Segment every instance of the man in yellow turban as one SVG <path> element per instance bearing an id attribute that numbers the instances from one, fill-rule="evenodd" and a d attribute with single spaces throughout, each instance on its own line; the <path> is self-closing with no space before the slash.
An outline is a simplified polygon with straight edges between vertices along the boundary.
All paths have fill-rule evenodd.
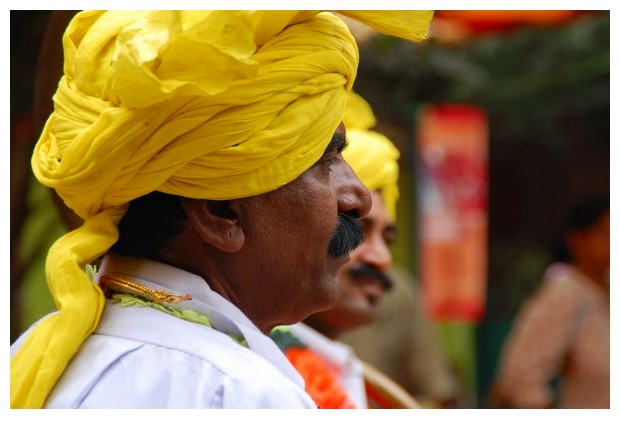
<path id="1" fill-rule="evenodd" d="M 359 51 L 343 20 L 331 13 L 315 11 L 83 11 L 71 21 L 64 35 L 64 73 L 54 97 L 54 108 L 31 158 L 36 179 L 58 192 L 64 203 L 85 221 L 82 226 L 59 239 L 49 251 L 46 267 L 47 282 L 58 309 L 35 325 L 11 347 L 11 408 L 313 408 L 314 403 L 303 390 L 303 381 L 266 334 L 277 325 L 296 323 L 314 312 L 333 306 L 339 295 L 337 273 L 363 235 L 356 222 L 370 210 L 370 195 L 342 157 L 345 131 L 341 124 L 346 99 L 355 78 Z M 432 11 L 342 12 L 383 32 L 413 40 L 425 38 Z"/>
<path id="2" fill-rule="evenodd" d="M 396 203 L 398 199 L 398 165 L 399 151 L 387 137 L 369 129 L 377 123 L 371 108 L 363 98 L 353 92 L 349 96 L 344 118 L 349 144 L 343 155 L 365 186 L 371 191 L 372 207 L 368 215 L 360 220 L 365 239 L 351 254 L 351 259 L 340 270 L 339 274 L 342 293 L 338 303 L 332 308 L 315 313 L 300 323 L 289 327 L 276 329 L 271 335 L 306 380 L 306 389 L 322 408 L 365 408 L 378 405 L 373 403 L 373 398 L 367 396 L 364 365 L 357 357 L 352 349 L 338 340 L 342 334 L 374 321 L 382 295 L 391 288 L 392 283 L 388 273 L 392 265 L 392 258 L 389 246 L 396 236 Z M 402 407 L 417 407 L 417 403 L 397 386 L 392 386 L 403 400 L 391 405 Z"/>

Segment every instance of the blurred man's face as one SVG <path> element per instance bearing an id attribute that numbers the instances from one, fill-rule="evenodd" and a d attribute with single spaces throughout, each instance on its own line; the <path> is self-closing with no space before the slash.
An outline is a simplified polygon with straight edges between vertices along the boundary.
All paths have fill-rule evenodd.
<path id="1" fill-rule="evenodd" d="M 572 233 L 568 238 L 568 244 L 574 260 L 580 264 L 584 264 L 589 267 L 595 267 L 599 270 L 609 269 L 610 263 L 610 214 L 606 213 L 595 223 L 585 230 Z"/>
<path id="2" fill-rule="evenodd" d="M 365 236 L 364 242 L 351 253 L 351 260 L 340 269 L 339 273 L 341 292 L 341 298 L 336 306 L 328 310 L 311 315 L 306 321 L 311 326 L 331 338 L 335 338 L 346 331 L 371 322 L 375 319 L 379 302 L 384 292 L 391 287 L 391 283 L 386 274 L 392 265 L 392 258 L 389 245 L 394 239 L 396 234 L 396 228 L 387 211 L 380 193 L 376 191 L 371 191 L 372 207 L 369 213 L 365 218 L 361 219 L 361 223 Z"/>

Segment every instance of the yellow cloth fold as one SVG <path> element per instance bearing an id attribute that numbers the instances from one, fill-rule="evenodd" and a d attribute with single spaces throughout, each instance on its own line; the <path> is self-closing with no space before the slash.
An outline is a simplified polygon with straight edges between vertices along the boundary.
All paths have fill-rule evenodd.
<path id="1" fill-rule="evenodd" d="M 376 125 L 376 118 L 369 103 L 356 93 L 349 93 L 343 121 L 347 130 L 348 145 L 343 155 L 364 185 L 371 190 L 376 190 L 380 192 L 389 215 L 395 222 L 397 211 L 396 206 L 399 196 L 398 182 L 399 170 L 398 160 L 401 155 L 393 143 L 385 136 L 369 129 Z"/>
<path id="2" fill-rule="evenodd" d="M 344 16 L 348 17 L 365 24 L 377 31 L 381 33 L 404 39 L 415 41 L 421 41 L 428 37 L 429 28 L 429 24 L 433 16 L 434 11 L 430 10 L 424 10 L 410 11 L 406 10 L 394 11 L 378 11 L 364 10 L 362 11 L 336 11 Z"/>
<path id="3" fill-rule="evenodd" d="M 11 361 L 11 408 L 38 408 L 44 406 L 46 397 L 85 338 L 96 328 L 104 303 L 103 295 L 84 272 L 84 266 L 106 252 L 117 239 L 117 227 L 127 203 L 154 190 L 192 198 L 227 199 L 246 197 L 269 192 L 295 179 L 319 159 L 342 118 L 347 95 L 353 86 L 358 62 L 357 43 L 341 19 L 331 13 L 315 11 L 83 11 L 71 21 L 63 38 L 65 54 L 64 73 L 54 98 L 55 107 L 33 152 L 32 167 L 39 182 L 55 189 L 67 205 L 86 221 L 83 227 L 61 238 L 50 250 L 47 261 L 47 281 L 60 311 L 44 320 L 33 329 Z M 352 14 L 388 34 L 405 35 L 415 41 L 424 36 L 420 28 L 428 25 L 432 14 L 427 11 L 362 12 Z"/>

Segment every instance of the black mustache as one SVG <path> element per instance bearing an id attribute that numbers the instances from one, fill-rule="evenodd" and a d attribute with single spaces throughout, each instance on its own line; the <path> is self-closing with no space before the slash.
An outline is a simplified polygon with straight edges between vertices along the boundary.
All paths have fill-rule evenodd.
<path id="1" fill-rule="evenodd" d="M 364 233 L 356 217 L 353 216 L 347 213 L 341 213 L 339 216 L 337 225 L 328 247 L 328 253 L 331 257 L 338 258 L 346 256 L 363 242 L 364 238 Z"/>
<path id="2" fill-rule="evenodd" d="M 388 291 L 392 289 L 392 280 L 385 274 L 375 268 L 374 266 L 366 264 L 358 264 L 347 270 L 347 275 L 354 279 L 360 279 L 364 278 L 369 279 L 378 280 L 381 284 L 384 290 Z"/>

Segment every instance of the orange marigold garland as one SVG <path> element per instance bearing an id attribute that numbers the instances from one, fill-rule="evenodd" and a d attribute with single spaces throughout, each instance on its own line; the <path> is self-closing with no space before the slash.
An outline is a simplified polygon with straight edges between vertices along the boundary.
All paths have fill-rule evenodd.
<path id="1" fill-rule="evenodd" d="M 315 402 L 319 408 L 328 409 L 346 409 L 357 408 L 349 398 L 336 373 L 321 356 L 315 353 L 304 344 L 286 328 L 277 328 L 269 334 L 291 363 L 297 370 L 305 381 L 305 387 L 306 391 Z"/>
<path id="2" fill-rule="evenodd" d="M 354 404 L 350 401 L 335 372 L 321 357 L 309 349 L 300 347 L 291 347 L 284 353 L 305 380 L 305 388 L 308 393 L 313 399 L 319 408 L 330 409 L 348 409 L 355 408 Z"/>

